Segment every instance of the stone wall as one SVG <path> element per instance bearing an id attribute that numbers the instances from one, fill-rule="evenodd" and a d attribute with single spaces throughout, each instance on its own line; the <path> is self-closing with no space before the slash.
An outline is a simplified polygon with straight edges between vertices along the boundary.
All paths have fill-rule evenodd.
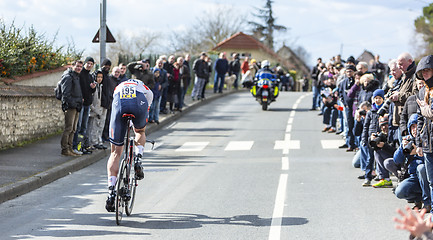
<path id="1" fill-rule="evenodd" d="M 54 97 L 54 92 L 52 87 L 4 86 L 0 86 L 0 149 L 16 145 L 20 143 L 45 136 L 56 132 L 63 128 L 64 124 L 64 115 L 61 109 L 61 102 Z"/>

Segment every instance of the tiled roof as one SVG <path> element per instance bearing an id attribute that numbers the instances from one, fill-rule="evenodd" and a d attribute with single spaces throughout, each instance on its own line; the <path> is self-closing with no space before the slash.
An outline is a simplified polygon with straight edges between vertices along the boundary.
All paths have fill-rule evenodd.
<path id="1" fill-rule="evenodd" d="M 267 48 L 267 47 L 253 37 L 242 32 L 239 32 L 235 34 L 219 43 L 216 47 L 213 48 L 213 50 L 217 50 L 221 48 L 230 49 L 258 49 Z"/>

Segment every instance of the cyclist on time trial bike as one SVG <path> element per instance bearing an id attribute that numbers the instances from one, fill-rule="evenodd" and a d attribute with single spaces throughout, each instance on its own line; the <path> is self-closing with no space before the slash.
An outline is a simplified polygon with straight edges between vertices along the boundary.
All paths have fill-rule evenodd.
<path id="1" fill-rule="evenodd" d="M 153 93 L 142 81 L 135 79 L 130 79 L 119 84 L 115 89 L 113 96 L 112 111 L 111 113 L 109 133 L 109 139 L 111 143 L 111 153 L 107 163 L 108 183 L 109 195 L 105 205 L 108 212 L 115 212 L 115 186 L 119 169 L 119 162 L 123 149 L 124 140 L 125 134 L 129 126 L 127 126 L 127 118 L 123 117 L 123 114 L 133 114 L 132 121 L 134 127 L 136 144 L 135 149 L 136 157 L 141 158 L 143 153 L 145 142 L 146 142 L 145 127 L 147 123 L 149 114 L 149 109 L 152 103 L 153 97 Z M 137 162 L 134 168 L 139 180 L 143 178 L 144 174 L 140 162 Z"/>

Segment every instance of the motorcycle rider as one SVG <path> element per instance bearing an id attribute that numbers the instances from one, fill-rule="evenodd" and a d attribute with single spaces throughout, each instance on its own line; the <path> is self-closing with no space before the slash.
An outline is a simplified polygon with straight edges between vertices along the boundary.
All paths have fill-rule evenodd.
<path id="1" fill-rule="evenodd" d="M 271 81 L 272 82 L 273 94 L 273 102 L 278 95 L 279 91 L 278 83 L 279 85 L 279 80 L 270 67 L 270 62 L 267 60 L 263 60 L 261 63 L 261 69 L 259 69 L 255 77 L 255 82 L 259 81 L 263 79 L 267 79 Z"/>

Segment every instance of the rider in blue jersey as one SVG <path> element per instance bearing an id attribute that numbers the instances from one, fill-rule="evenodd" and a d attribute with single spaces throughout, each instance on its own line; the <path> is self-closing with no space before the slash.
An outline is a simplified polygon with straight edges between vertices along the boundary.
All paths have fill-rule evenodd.
<path id="1" fill-rule="evenodd" d="M 130 79 L 119 84 L 115 89 L 113 96 L 112 108 L 109 131 L 111 146 L 111 153 L 107 165 L 109 195 L 105 205 L 108 212 L 115 212 L 115 192 L 114 190 L 117 179 L 117 175 L 119 170 L 119 161 L 122 154 L 125 134 L 129 126 L 127 126 L 127 120 L 124 116 L 124 114 L 132 115 L 132 122 L 134 126 L 136 144 L 135 149 L 136 157 L 141 158 L 144 150 L 144 145 L 146 141 L 145 128 L 148 121 L 149 111 L 153 98 L 153 93 L 143 82 L 137 79 Z M 138 180 L 142 179 L 144 176 L 141 165 L 139 162 L 134 166 Z"/>

